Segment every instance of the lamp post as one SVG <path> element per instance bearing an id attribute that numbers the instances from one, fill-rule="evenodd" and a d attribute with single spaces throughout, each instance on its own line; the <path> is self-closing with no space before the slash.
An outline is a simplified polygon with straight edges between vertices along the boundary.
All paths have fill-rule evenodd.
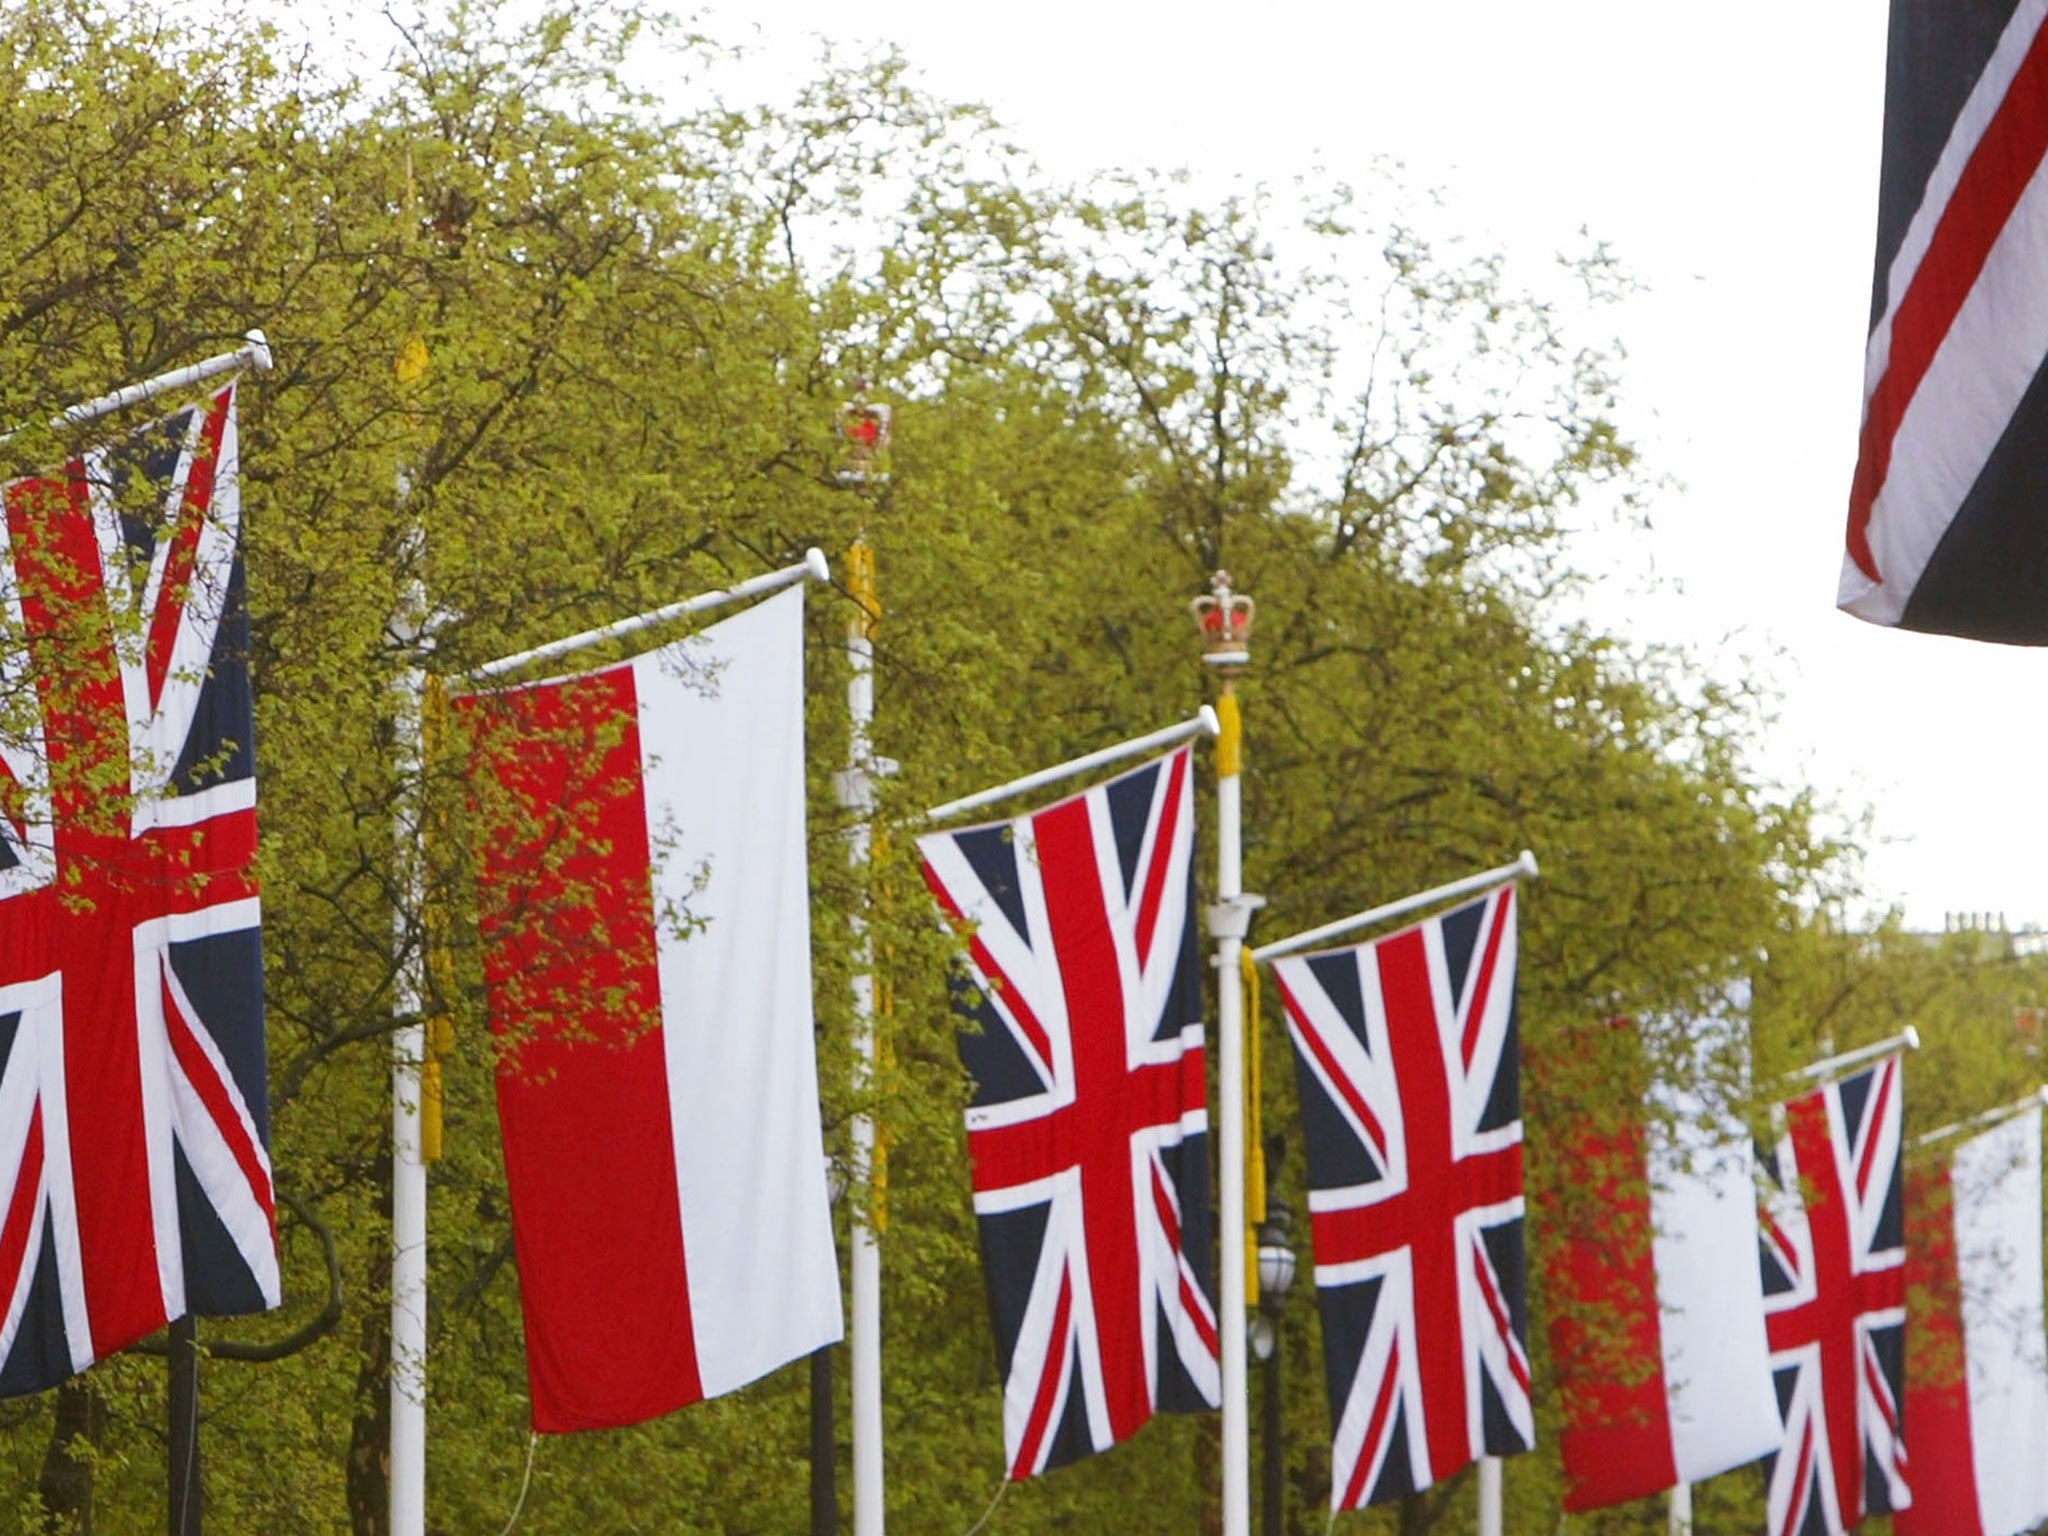
<path id="1" fill-rule="evenodd" d="M 1263 1369 L 1262 1410 L 1262 1504 L 1261 1529 L 1264 1536 L 1281 1536 L 1284 1518 L 1283 1505 L 1282 1379 L 1279 1329 L 1286 1297 L 1296 1272 L 1296 1255 L 1290 1243 L 1291 1213 L 1286 1203 L 1269 1201 L 1267 1219 L 1259 1227 L 1257 1255 L 1261 1309 L 1250 1325 L 1248 1343 Z"/>

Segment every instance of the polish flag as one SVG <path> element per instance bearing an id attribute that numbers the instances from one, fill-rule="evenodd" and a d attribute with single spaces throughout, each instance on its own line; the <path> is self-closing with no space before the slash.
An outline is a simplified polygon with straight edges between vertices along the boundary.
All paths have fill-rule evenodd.
<path id="1" fill-rule="evenodd" d="M 2042 1224 L 2042 1112 L 2037 1106 L 1959 1145 L 1949 1160 L 1908 1168 L 1907 1280 L 1911 1306 L 1905 1412 L 1912 1439 L 1914 1502 L 1893 1516 L 1897 1536 L 2015 1536 L 2048 1518 L 2048 1331 L 2044 1331 Z"/>
<path id="2" fill-rule="evenodd" d="M 472 741 L 472 790 L 484 828 L 478 876 L 488 998 L 500 1049 L 497 1087 L 525 1323 L 534 1428 L 552 1432 L 628 1425 L 734 1389 L 841 1336 L 841 1309 L 820 1126 L 811 1004 L 803 735 L 802 594 L 799 586 L 688 639 L 603 670 L 456 699 Z"/>
<path id="3" fill-rule="evenodd" d="M 1653 1113 L 1610 1134 L 1564 1141 L 1555 1187 L 1579 1192 L 1591 1217 L 1563 1223 L 1562 1249 L 1551 1259 L 1553 1362 L 1566 1417 L 1560 1443 L 1567 1484 L 1565 1509 L 1576 1512 L 1625 1502 L 1707 1478 L 1767 1455 L 1783 1440 L 1764 1323 L 1752 1141 L 1733 1115 L 1709 1101 L 1704 1074 L 1686 1073 L 1687 1087 L 1660 1082 L 1649 1090 Z M 1694 1028 L 1702 1056 L 1722 1030 Z"/>

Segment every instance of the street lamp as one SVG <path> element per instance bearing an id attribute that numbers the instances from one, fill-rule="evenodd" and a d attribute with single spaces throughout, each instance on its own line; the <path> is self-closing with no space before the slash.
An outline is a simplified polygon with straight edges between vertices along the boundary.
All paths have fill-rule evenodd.
<path id="1" fill-rule="evenodd" d="M 1281 1536 L 1283 1517 L 1282 1483 L 1284 1470 L 1281 1425 L 1281 1353 L 1279 1347 L 1279 1323 L 1296 1271 L 1296 1255 L 1290 1243 L 1291 1213 L 1285 1202 L 1269 1201 L 1267 1218 L 1258 1229 L 1257 1261 L 1260 1287 L 1259 1313 L 1250 1324 L 1248 1342 L 1263 1368 L 1262 1413 L 1262 1530 L 1265 1536 Z"/>

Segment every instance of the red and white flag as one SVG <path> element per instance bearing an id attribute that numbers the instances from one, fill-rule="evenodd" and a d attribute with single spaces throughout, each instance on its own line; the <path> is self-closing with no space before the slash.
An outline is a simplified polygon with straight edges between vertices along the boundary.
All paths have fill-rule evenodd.
<path id="1" fill-rule="evenodd" d="M 600 671 L 457 700 L 474 738 L 473 781 L 486 829 L 477 877 L 491 1015 L 502 1046 L 497 1088 L 524 1311 L 535 1429 L 553 1431 L 624 1426 L 736 1388 L 841 1336 L 841 1310 L 820 1127 L 812 1018 L 804 806 L 802 598 L 798 587 L 682 642 Z"/>
<path id="2" fill-rule="evenodd" d="M 1629 1120 L 1616 1134 L 1560 1143 L 1558 1186 L 1578 1189 L 1598 1202 L 1597 1227 L 1568 1233 L 1553 1265 L 1552 1357 L 1566 1421 L 1560 1438 L 1569 1511 L 1619 1504 L 1724 1472 L 1778 1450 L 1783 1434 L 1773 1386 L 1759 1269 L 1753 1144 L 1740 1120 L 1698 1086 L 1709 1079 L 1691 1074 L 1686 1085 L 1658 1081 L 1648 1092 L 1655 1114 Z M 1713 1030 L 1694 1027 L 1687 1036 L 1695 1042 L 1712 1040 Z"/>
<path id="3" fill-rule="evenodd" d="M 1917 1166 L 1908 1175 L 1907 1286 L 1926 1304 L 1914 1313 L 1908 1344 L 1906 1416 L 1913 1438 L 1914 1504 L 1893 1518 L 1897 1536 L 2014 1536 L 2048 1520 L 2048 1345 L 2043 1299 L 2041 1112 L 2038 1107 L 1964 1142 L 1948 1161 Z"/>

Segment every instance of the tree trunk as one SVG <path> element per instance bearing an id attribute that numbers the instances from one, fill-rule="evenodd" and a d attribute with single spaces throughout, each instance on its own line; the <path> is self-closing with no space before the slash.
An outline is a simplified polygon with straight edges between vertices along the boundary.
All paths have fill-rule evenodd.
<path id="1" fill-rule="evenodd" d="M 1194 1439 L 1195 1476 L 1201 1514 L 1199 1536 L 1222 1536 L 1220 1419 L 1213 1415 L 1203 1415 L 1198 1419 L 1199 1429 Z"/>
<path id="2" fill-rule="evenodd" d="M 1456 1501 L 1460 1488 L 1474 1476 L 1473 1466 L 1469 1464 L 1451 1477 L 1422 1492 L 1406 1496 L 1399 1501 L 1398 1528 L 1399 1536 L 1430 1536 L 1444 1516 Z"/>
<path id="3" fill-rule="evenodd" d="M 389 1536 L 389 1443 L 390 1435 L 389 1366 L 390 1344 L 388 1318 L 383 1309 L 373 1305 L 365 1318 L 355 1413 L 353 1417 L 345 1478 L 352 1536 Z"/>
<path id="4" fill-rule="evenodd" d="M 355 1408 L 345 1471 L 345 1483 L 352 1536 L 389 1536 L 390 1353 L 389 1286 L 390 1251 L 388 1244 L 372 1248 L 369 1277 L 363 1293 L 367 1304 L 363 1325 Z M 388 1233 L 390 1222 L 391 1159 L 388 1133 L 373 1175 L 381 1184 L 380 1209 Z"/>
<path id="5" fill-rule="evenodd" d="M 45 1531 L 57 1536 L 92 1536 L 93 1530 L 93 1466 L 91 1447 L 105 1427 L 105 1407 L 90 1379 L 77 1375 L 62 1382 L 56 1390 L 54 1421 L 38 1484 Z"/>

